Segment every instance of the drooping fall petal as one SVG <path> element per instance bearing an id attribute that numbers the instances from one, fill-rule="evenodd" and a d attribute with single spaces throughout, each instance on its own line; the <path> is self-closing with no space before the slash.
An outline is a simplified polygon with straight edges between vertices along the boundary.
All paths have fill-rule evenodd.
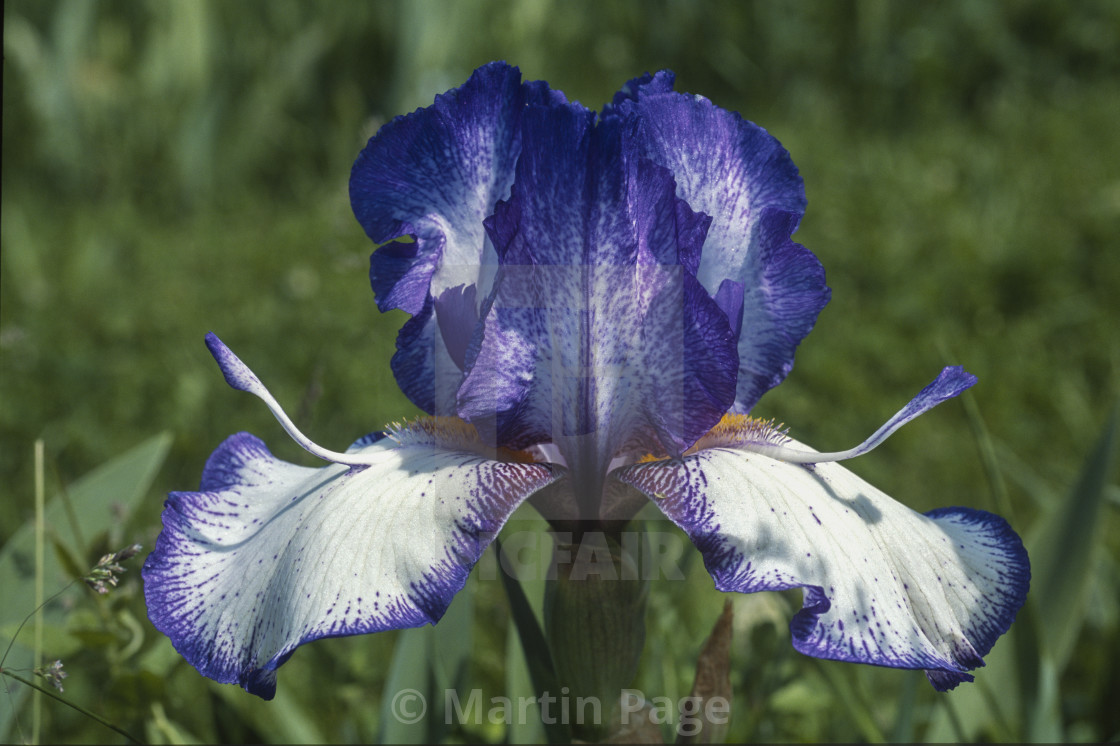
<path id="1" fill-rule="evenodd" d="M 837 463 L 795 464 L 728 446 L 708 448 L 679 460 L 634 465 L 618 473 L 618 478 L 644 492 L 694 541 L 719 590 L 745 592 L 804 588 L 804 607 L 790 623 L 794 646 L 803 653 L 824 658 L 904 668 L 923 668 L 936 688 L 943 691 L 973 678 L 967 671 L 983 665 L 982 658 L 1008 628 L 1024 602 L 1030 579 L 1029 563 L 1021 541 L 1002 518 L 980 510 L 948 508 L 921 515 L 900 504 Z M 811 449 L 789 441 L 785 445 L 804 453 Z"/>

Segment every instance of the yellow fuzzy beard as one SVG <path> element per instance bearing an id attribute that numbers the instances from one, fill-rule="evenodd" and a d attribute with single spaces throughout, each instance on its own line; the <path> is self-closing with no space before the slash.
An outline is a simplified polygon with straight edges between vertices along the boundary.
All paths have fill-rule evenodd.
<path id="1" fill-rule="evenodd" d="M 494 448 L 483 443 L 475 426 L 456 417 L 444 416 L 421 417 L 411 421 L 390 423 L 386 428 L 387 436 L 402 446 L 417 445 L 430 445 L 445 449 L 470 452 L 501 461 L 523 463 L 534 463 L 534 457 L 527 452 L 504 448 Z"/>
<path id="2" fill-rule="evenodd" d="M 691 454 L 701 450 L 720 447 L 735 447 L 747 443 L 781 445 L 788 441 L 787 428 L 781 423 L 776 424 L 773 419 L 766 420 L 752 416 L 728 413 L 706 434 L 699 439 L 685 454 Z"/>
<path id="3" fill-rule="evenodd" d="M 745 415 L 727 413 L 715 426 L 683 454 L 687 456 L 709 448 L 728 447 L 733 448 L 748 443 L 763 443 L 771 445 L 781 445 L 788 441 L 787 430 L 783 424 L 776 424 L 773 419 L 766 420 Z M 649 453 L 638 459 L 636 463 L 645 463 L 666 460 L 669 456 Z"/>

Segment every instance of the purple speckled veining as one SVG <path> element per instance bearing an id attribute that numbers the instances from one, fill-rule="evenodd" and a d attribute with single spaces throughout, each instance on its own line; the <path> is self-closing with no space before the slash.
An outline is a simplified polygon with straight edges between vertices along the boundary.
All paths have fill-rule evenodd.
<path id="1" fill-rule="evenodd" d="M 789 240 L 806 206 L 803 185 L 787 153 L 767 131 L 704 99 L 672 91 L 673 75 L 667 71 L 630 80 L 599 116 L 541 83 L 521 83 L 518 69 L 492 62 L 429 107 L 396 119 L 371 140 L 355 165 L 350 182 L 355 214 L 375 242 L 408 235 L 414 243 L 387 243 L 372 256 L 372 279 L 382 308 L 401 308 L 415 315 L 401 330 L 392 369 L 405 394 L 426 412 L 464 416 L 508 447 L 553 441 L 590 477 L 578 480 L 592 488 L 620 449 L 680 453 L 730 409 L 745 411 L 790 372 L 794 352 L 830 296 L 820 264 L 812 253 Z M 542 267 L 585 269 L 543 279 Z M 536 268 L 529 281 L 514 266 Z M 462 305 L 469 289 L 474 308 Z"/>
<path id="2" fill-rule="evenodd" d="M 894 501 L 835 463 L 806 467 L 728 448 L 715 448 L 681 460 L 645 464 L 622 470 L 618 478 L 651 496 L 666 515 L 689 534 L 720 590 L 743 592 L 805 588 L 804 606 L 790 623 L 793 645 L 801 652 L 823 658 L 923 670 L 940 691 L 972 679 L 968 671 L 984 664 L 982 658 L 1010 625 L 1024 602 L 1031 574 L 1023 544 L 1002 518 L 979 510 L 948 508 L 922 516 Z"/>
<path id="3" fill-rule="evenodd" d="M 666 71 L 633 80 L 611 105 L 626 122 L 624 141 L 638 153 L 669 169 L 677 183 L 677 194 L 694 209 L 712 217 L 696 276 L 713 296 L 728 279 L 744 288 L 742 332 L 738 341 L 739 375 L 734 412 L 748 412 L 765 391 L 781 382 L 792 368 L 795 349 L 811 329 L 830 296 L 820 263 L 811 252 L 789 239 L 799 223 L 806 206 L 803 183 L 787 151 L 766 130 L 742 118 L 738 113 L 721 109 L 704 98 L 672 91 L 673 74 Z"/>
<path id="4" fill-rule="evenodd" d="M 276 460 L 258 438 L 242 432 L 227 439 L 208 461 L 200 492 L 171 493 L 163 514 L 164 529 L 144 566 L 145 593 L 152 622 L 201 673 L 220 682 L 235 683 L 268 700 L 275 692 L 275 671 L 298 646 L 315 639 L 436 623 L 494 535 L 520 501 L 555 478 L 549 466 L 534 464 L 511 464 L 489 461 L 474 454 L 417 445 L 396 447 L 383 440 L 365 448 L 384 450 L 384 462 L 352 469 L 338 464 L 315 470 Z M 426 526 L 430 537 L 398 530 L 401 525 Z"/>
<path id="5" fill-rule="evenodd" d="M 626 447 L 680 453 L 716 423 L 734 399 L 736 346 L 724 311 L 701 287 L 689 268 L 689 257 L 698 255 L 708 221 L 675 197 L 671 174 L 645 159 L 625 159 L 615 122 L 594 123 L 593 113 L 572 105 L 563 117 L 553 110 L 531 109 L 526 112 L 523 152 L 510 201 L 499 203 L 487 226 L 501 261 L 496 290 L 487 303 L 484 325 L 459 394 L 459 414 L 485 429 L 492 428 L 497 442 L 519 449 L 538 442 L 555 442 L 573 473 L 586 478 L 581 492 L 596 502 L 609 460 Z"/>

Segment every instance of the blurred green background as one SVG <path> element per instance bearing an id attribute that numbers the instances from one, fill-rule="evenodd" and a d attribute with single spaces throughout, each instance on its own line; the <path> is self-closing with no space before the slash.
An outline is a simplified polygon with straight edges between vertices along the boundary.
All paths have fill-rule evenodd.
<path id="1" fill-rule="evenodd" d="M 834 293 L 787 382 L 764 398 L 755 412 L 787 423 L 796 437 L 823 450 L 846 448 L 863 439 L 947 364 L 962 364 L 981 379 L 972 392 L 920 419 L 850 468 L 917 510 L 960 504 L 1002 512 L 1027 540 L 1036 572 L 1031 603 L 971 686 L 936 696 L 920 674 L 814 662 L 790 650 L 786 623 L 800 603 L 795 593 L 737 599 L 732 740 L 1098 740 L 1118 737 L 1120 495 L 1110 463 L 1116 444 L 1094 450 L 1117 402 L 1120 350 L 1120 4 L 1107 0 L 1074 3 L 704 2 L 296 2 L 10 0 L 4 4 L 2 255 L 0 316 L 0 535 L 13 578 L 31 573 L 17 531 L 33 516 L 33 441 L 46 441 L 48 494 L 96 493 L 112 517 L 78 515 L 86 535 L 54 541 L 77 567 L 134 540 L 153 546 L 164 492 L 195 487 L 209 451 L 234 430 L 257 432 L 283 457 L 309 464 L 256 399 L 229 390 L 201 341 L 208 330 L 217 331 L 261 377 L 310 436 L 333 449 L 414 410 L 399 393 L 387 367 L 403 314 L 378 314 L 366 278 L 371 245 L 349 211 L 347 184 L 351 162 L 380 124 L 463 82 L 479 64 L 502 58 L 597 110 L 627 78 L 665 67 L 677 72 L 677 89 L 704 95 L 769 129 L 789 149 L 805 180 L 810 205 L 796 238 L 819 255 Z M 347 741 L 433 737 L 499 742 L 540 736 L 539 731 L 491 725 L 400 731 L 381 708 L 405 671 L 428 665 L 437 651 L 429 633 L 385 634 L 308 645 L 280 672 L 281 701 L 269 704 L 199 677 L 146 622 L 136 559 L 120 589 L 105 599 L 72 588 L 57 602 L 45 656 L 66 656 L 67 695 L 138 737 L 155 741 Z M 694 553 L 684 554 L 691 582 L 655 584 L 640 687 L 649 694 L 688 693 L 697 652 L 723 604 Z M 474 631 L 459 642 L 457 684 L 496 695 L 524 686 L 501 585 L 472 581 Z M 44 741 L 94 742 L 121 737 L 56 702 L 41 715 Z M 18 741 L 31 737 L 29 698 L 0 696 L 0 736 Z M 83 475 L 165 431 L 171 434 L 101 481 L 78 482 Z M 16 608 L 15 580 L 2 586 L 5 642 L 30 606 Z"/>

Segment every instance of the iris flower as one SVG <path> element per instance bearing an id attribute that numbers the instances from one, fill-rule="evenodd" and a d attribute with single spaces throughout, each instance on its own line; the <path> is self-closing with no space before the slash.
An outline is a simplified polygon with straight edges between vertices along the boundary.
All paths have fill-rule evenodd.
<path id="1" fill-rule="evenodd" d="M 522 82 L 517 68 L 493 62 L 427 107 L 389 122 L 370 141 L 353 166 L 349 190 L 355 215 L 377 248 L 369 272 L 379 307 L 413 314 L 400 331 L 391 368 L 405 394 L 430 416 L 361 438 L 344 452 L 329 451 L 303 436 L 257 377 L 212 333 L 206 341 L 230 385 L 262 398 L 290 436 L 328 465 L 313 469 L 277 460 L 253 434 L 233 434 L 209 457 L 198 492 L 173 492 L 166 501 L 162 532 L 143 569 L 150 619 L 200 673 L 266 698 L 275 695 L 277 669 L 303 644 L 320 638 L 436 624 L 488 544 L 519 504 L 529 500 L 555 528 L 618 525 L 651 501 L 692 539 L 720 591 L 804 590 L 804 604 L 790 624 L 795 649 L 822 658 L 923 670 L 939 691 L 966 681 L 1023 605 L 1029 582 L 1029 563 L 1019 538 L 999 516 L 959 506 L 918 515 L 836 463 L 872 450 L 901 425 L 974 384 L 975 378 L 958 367 L 947 368 L 864 443 L 846 452 L 818 453 L 749 413 L 761 396 L 788 376 L 796 349 L 831 296 L 818 258 L 791 239 L 806 206 L 802 182 L 787 152 L 768 132 L 701 97 L 675 92 L 668 71 L 631 80 L 598 115 L 540 82 Z"/>

